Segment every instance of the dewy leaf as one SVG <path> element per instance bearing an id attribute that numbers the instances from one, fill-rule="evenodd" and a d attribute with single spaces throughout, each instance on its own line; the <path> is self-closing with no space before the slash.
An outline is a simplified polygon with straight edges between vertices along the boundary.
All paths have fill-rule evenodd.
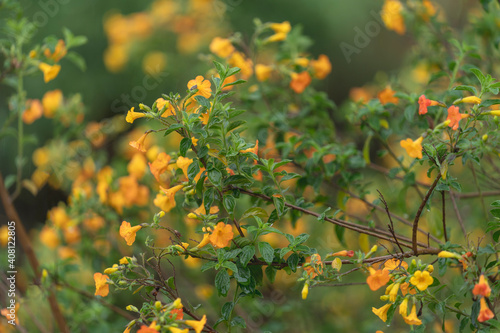
<path id="1" fill-rule="evenodd" d="M 243 248 L 241 253 L 239 257 L 241 263 L 244 268 L 253 257 L 255 253 L 255 249 L 254 245 L 248 245 Z"/>
<path id="2" fill-rule="evenodd" d="M 219 296 L 226 296 L 230 288 L 230 278 L 228 273 L 225 269 L 221 269 L 218 273 L 215 278 L 215 286 L 218 292 Z"/>
<path id="3" fill-rule="evenodd" d="M 271 264 L 273 260 L 274 256 L 274 250 L 270 244 L 266 242 L 259 242 L 258 245 L 259 251 L 264 259 L 265 262 L 269 264 Z"/>

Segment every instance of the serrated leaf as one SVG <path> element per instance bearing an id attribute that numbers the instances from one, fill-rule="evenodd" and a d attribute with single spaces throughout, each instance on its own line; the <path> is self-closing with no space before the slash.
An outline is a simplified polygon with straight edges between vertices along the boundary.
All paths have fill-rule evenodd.
<path id="1" fill-rule="evenodd" d="M 273 262 L 274 256 L 274 250 L 270 244 L 266 242 L 259 242 L 258 245 L 259 251 L 261 254 L 263 258 L 266 263 L 270 264 Z"/>
<path id="2" fill-rule="evenodd" d="M 219 187 L 221 186 L 222 174 L 218 169 L 212 169 L 208 171 L 208 179 L 209 179 L 211 183 Z"/>
<path id="3" fill-rule="evenodd" d="M 190 138 L 184 138 L 181 140 L 180 147 L 180 155 L 184 157 L 186 156 L 187 151 L 191 146 L 192 143 Z"/>
<path id="4" fill-rule="evenodd" d="M 274 283 L 275 278 L 277 270 L 277 269 L 270 265 L 271 266 L 267 266 L 265 270 L 265 273 L 267 277 L 271 283 Z"/>
<path id="5" fill-rule="evenodd" d="M 230 278 L 228 273 L 225 269 L 221 269 L 218 273 L 215 278 L 215 286 L 218 292 L 219 296 L 226 296 L 230 288 Z"/>
<path id="6" fill-rule="evenodd" d="M 194 97 L 197 102 L 202 106 L 207 108 L 208 110 L 211 106 L 210 105 L 210 101 L 206 98 L 205 97 L 200 95 L 197 95 Z"/>
<path id="7" fill-rule="evenodd" d="M 236 204 L 235 201 L 234 197 L 230 195 L 225 195 L 223 199 L 223 203 L 224 207 L 228 213 L 232 216 L 234 212 L 235 204 Z"/>
<path id="8" fill-rule="evenodd" d="M 239 258 L 242 265 L 242 266 L 246 267 L 248 263 L 253 257 L 255 254 L 255 249 L 254 245 L 248 245 L 243 248 L 241 253 L 240 254 Z"/>
<path id="9" fill-rule="evenodd" d="M 299 261 L 299 255 L 298 257 L 297 253 L 293 253 L 288 257 L 287 261 L 288 267 L 293 271 L 291 272 L 296 272 L 298 263 Z"/>
<path id="10" fill-rule="evenodd" d="M 200 171 L 200 169 L 199 165 L 197 161 L 195 161 L 189 165 L 187 171 L 188 176 L 189 180 L 193 180 Z"/>
<path id="11" fill-rule="evenodd" d="M 267 212 L 262 208 L 260 207 L 254 207 L 249 209 L 240 217 L 240 221 L 249 217 L 255 216 L 263 218 L 267 218 L 268 216 Z"/>

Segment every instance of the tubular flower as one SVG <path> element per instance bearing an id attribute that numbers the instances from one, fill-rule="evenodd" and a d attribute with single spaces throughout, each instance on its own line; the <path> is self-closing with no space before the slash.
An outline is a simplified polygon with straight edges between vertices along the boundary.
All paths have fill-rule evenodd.
<path id="1" fill-rule="evenodd" d="M 156 206 L 165 212 L 168 212 L 176 206 L 175 195 L 175 193 L 184 187 L 184 185 L 178 185 L 168 189 L 166 189 L 160 186 L 160 190 L 164 193 L 159 193 L 156 197 L 153 202 L 155 206 Z"/>
<path id="2" fill-rule="evenodd" d="M 372 312 L 376 315 L 384 322 L 388 321 L 387 320 L 387 313 L 392 304 L 389 303 L 385 305 L 378 309 L 372 307 Z"/>
<path id="3" fill-rule="evenodd" d="M 319 254 L 314 254 L 312 255 L 306 259 L 306 264 L 310 264 L 309 265 L 305 265 L 304 269 L 311 278 L 313 279 L 318 276 L 318 273 L 321 274 L 323 273 L 323 264 L 321 260 L 321 258 Z"/>
<path id="4" fill-rule="evenodd" d="M 42 104 L 39 100 L 35 99 L 36 100 L 28 100 L 27 102 L 28 108 L 23 111 L 22 118 L 23 122 L 27 124 L 30 124 L 41 117 L 43 113 L 43 109 Z"/>
<path id="5" fill-rule="evenodd" d="M 417 326 L 422 324 L 422 321 L 417 317 L 416 310 L 416 305 L 414 304 L 410 313 L 411 314 L 407 316 L 403 316 L 403 317 L 405 321 L 408 325 L 417 325 Z"/>
<path id="6" fill-rule="evenodd" d="M 275 32 L 275 34 L 267 38 L 266 42 L 273 42 L 285 40 L 287 36 L 291 29 L 291 24 L 287 21 L 285 21 L 281 23 L 274 23 L 270 25 L 271 29 Z"/>
<path id="7" fill-rule="evenodd" d="M 231 225 L 223 223 L 224 222 L 219 222 L 214 229 L 212 233 L 209 237 L 210 238 L 210 242 L 215 246 L 221 248 L 227 247 L 234 236 Z"/>
<path id="8" fill-rule="evenodd" d="M 438 253 L 438 257 L 441 258 L 452 258 L 460 260 L 463 258 L 458 254 L 452 252 L 446 251 L 442 251 Z"/>
<path id="9" fill-rule="evenodd" d="M 189 81 L 187 85 L 188 89 L 198 89 L 198 91 L 195 95 L 200 95 L 206 98 L 210 98 L 212 92 L 211 88 L 211 84 L 209 80 L 205 80 L 203 76 L 199 75 L 194 79 Z"/>
<path id="10" fill-rule="evenodd" d="M 204 315 L 201 320 L 197 321 L 193 320 L 186 320 L 185 323 L 186 325 L 190 326 L 194 329 L 196 333 L 200 333 L 203 329 L 207 320 L 206 315 Z"/>
<path id="11" fill-rule="evenodd" d="M 484 297 L 482 297 L 480 301 L 480 311 L 477 319 L 478 319 L 479 322 L 484 322 L 493 318 L 494 317 L 494 313 L 489 309 Z"/>
<path id="12" fill-rule="evenodd" d="M 408 269 L 408 265 L 406 262 L 394 258 L 389 260 L 384 263 L 384 267 L 391 271 L 394 270 L 399 269 L 397 268 L 403 267 L 404 269 Z"/>
<path id="13" fill-rule="evenodd" d="M 414 274 L 412 278 L 410 279 L 410 283 L 416 286 L 419 290 L 423 291 L 427 289 L 427 287 L 433 283 L 433 278 L 429 275 L 431 274 L 427 271 L 423 272 L 419 270 L 414 273 Z"/>
<path id="14" fill-rule="evenodd" d="M 399 290 L 400 284 L 401 283 L 398 283 L 394 284 L 389 293 L 389 299 L 392 303 L 393 302 L 395 301 Z"/>
<path id="15" fill-rule="evenodd" d="M 259 143 L 257 139 L 255 145 L 253 148 L 249 148 L 244 150 L 240 150 L 240 153 L 255 153 L 253 154 L 258 155 L 258 149 Z"/>
<path id="16" fill-rule="evenodd" d="M 488 283 L 483 274 L 482 274 L 479 279 L 479 281 L 474 287 L 473 291 L 473 295 L 478 296 L 476 295 L 481 295 L 485 297 L 490 297 L 491 291 L 491 289 Z"/>
<path id="17" fill-rule="evenodd" d="M 187 168 L 193 163 L 193 159 L 186 158 L 181 156 L 179 156 L 177 160 L 177 167 L 183 170 L 184 175 L 188 178 Z"/>
<path id="18" fill-rule="evenodd" d="M 403 296 L 406 296 L 407 293 L 414 294 L 416 294 L 416 290 L 412 287 L 410 289 L 410 284 L 407 282 L 400 284 L 400 289 L 402 293 Z"/>
<path id="19" fill-rule="evenodd" d="M 425 97 L 425 95 L 421 95 L 419 98 L 418 102 L 419 106 L 419 115 L 423 115 L 427 113 L 428 112 L 427 109 L 429 106 L 433 106 L 441 104 L 438 101 L 430 100 Z"/>
<path id="20" fill-rule="evenodd" d="M 126 243 L 130 246 L 134 243 L 136 236 L 137 231 L 138 231 L 142 228 L 141 226 L 137 226 L 131 227 L 131 224 L 125 221 L 123 221 L 120 227 L 120 228 L 119 232 L 121 237 L 125 239 Z"/>
<path id="21" fill-rule="evenodd" d="M 67 54 L 67 51 L 65 43 L 63 40 L 59 40 L 55 47 L 55 49 L 53 53 L 47 47 L 44 51 L 44 55 L 48 58 L 53 60 L 57 62 Z"/>
<path id="22" fill-rule="evenodd" d="M 392 30 L 401 35 L 405 34 L 406 29 L 403 17 L 401 14 L 403 7 L 400 1 L 396 0 L 386 0 L 383 6 L 381 14 L 382 19 L 387 29 Z"/>
<path id="23" fill-rule="evenodd" d="M 209 233 L 205 233 L 203 236 L 203 239 L 201 241 L 194 249 L 200 249 L 207 245 L 209 242 L 210 244 L 210 235 Z"/>
<path id="24" fill-rule="evenodd" d="M 268 80 L 272 72 L 273 68 L 270 66 L 265 65 L 261 64 L 256 64 L 255 69 L 255 73 L 258 81 L 262 82 Z"/>
<path id="25" fill-rule="evenodd" d="M 306 71 L 304 71 L 300 73 L 295 73 L 295 72 L 291 74 L 292 79 L 290 83 L 290 88 L 295 92 L 300 95 L 312 81 L 310 74 Z"/>
<path id="26" fill-rule="evenodd" d="M 463 98 L 453 103 L 456 104 L 463 103 L 480 104 L 482 100 L 479 97 L 475 96 L 470 96 Z"/>
<path id="27" fill-rule="evenodd" d="M 396 104 L 399 102 L 399 98 L 395 97 L 395 91 L 392 90 L 390 86 L 388 86 L 379 92 L 377 96 L 380 102 L 384 105 L 390 103 Z"/>
<path id="28" fill-rule="evenodd" d="M 57 109 L 61 106 L 63 99 L 63 95 L 61 91 L 62 90 L 57 89 L 55 90 L 46 92 L 43 97 L 42 100 L 43 110 L 44 116 L 48 118 L 52 118 Z"/>
<path id="29" fill-rule="evenodd" d="M 154 163 L 148 163 L 151 172 L 157 181 L 160 181 L 160 175 L 168 169 L 169 163 L 171 159 L 171 157 L 165 153 L 160 153 L 157 157 L 153 162 Z"/>
<path id="30" fill-rule="evenodd" d="M 109 277 L 98 272 L 94 273 L 94 278 L 96 289 L 95 295 L 98 295 L 104 297 L 108 295 L 109 293 L 109 286 L 106 282 L 106 281 Z"/>
<path id="31" fill-rule="evenodd" d="M 188 333 L 189 331 L 189 329 L 185 328 L 187 329 L 181 329 L 173 327 L 170 327 L 169 330 L 173 333 Z"/>
<path id="32" fill-rule="evenodd" d="M 469 115 L 467 114 L 460 114 L 459 112 L 459 108 L 455 106 L 450 106 L 448 109 L 448 114 L 447 118 L 450 122 L 448 126 L 453 128 L 451 129 L 456 130 L 457 130 L 459 126 L 459 121 L 462 119 L 469 117 Z"/>
<path id="33" fill-rule="evenodd" d="M 226 58 L 232 54 L 235 50 L 235 49 L 230 40 L 225 38 L 215 37 L 210 44 L 209 48 L 211 52 L 222 58 Z"/>
<path id="34" fill-rule="evenodd" d="M 148 116 L 146 115 L 148 114 L 141 112 L 136 112 L 134 111 L 134 107 L 132 107 L 128 112 L 126 117 L 126 121 L 129 123 L 133 123 L 136 119 L 140 118 Z"/>
<path id="35" fill-rule="evenodd" d="M 380 288 L 388 283 L 390 279 L 389 275 L 389 271 L 385 269 L 383 270 L 376 270 L 371 267 L 369 267 L 370 275 L 367 279 L 367 283 L 372 291 L 374 291 Z"/>
<path id="36" fill-rule="evenodd" d="M 332 65 L 327 55 L 321 54 L 318 58 L 318 60 L 312 60 L 310 64 L 311 64 L 312 68 L 313 68 L 314 76 L 319 79 L 323 79 L 326 78 L 331 71 L 332 69 Z"/>
<path id="37" fill-rule="evenodd" d="M 164 109 L 165 107 L 165 111 L 162 113 L 161 117 L 166 118 L 170 116 L 176 115 L 174 107 L 169 102 L 162 98 L 158 98 L 156 101 L 156 105 L 158 110 L 160 111 Z"/>
<path id="38" fill-rule="evenodd" d="M 352 250 L 342 250 L 328 255 L 328 257 L 339 256 L 353 257 L 354 255 L 354 251 Z"/>
<path id="39" fill-rule="evenodd" d="M 61 66 L 57 64 L 51 66 L 51 65 L 44 63 L 40 63 L 39 65 L 39 69 L 43 72 L 44 76 L 44 82 L 46 83 L 56 78 L 61 68 Z"/>
<path id="40" fill-rule="evenodd" d="M 145 148 L 145 140 L 150 131 L 146 131 L 137 141 L 130 141 L 129 144 L 132 147 L 137 149 L 142 152 L 146 152 L 147 151 Z"/>
<path id="41" fill-rule="evenodd" d="M 400 143 L 401 147 L 405 149 L 407 153 L 410 157 L 417 158 L 421 159 L 423 157 L 422 150 L 422 146 L 421 144 L 423 140 L 423 139 L 422 135 L 421 137 L 414 141 L 409 138 L 405 140 L 401 140 Z"/>
<path id="42" fill-rule="evenodd" d="M 401 303 L 399 307 L 399 314 L 404 317 L 408 316 L 407 315 L 408 302 L 408 298 L 405 298 Z"/>

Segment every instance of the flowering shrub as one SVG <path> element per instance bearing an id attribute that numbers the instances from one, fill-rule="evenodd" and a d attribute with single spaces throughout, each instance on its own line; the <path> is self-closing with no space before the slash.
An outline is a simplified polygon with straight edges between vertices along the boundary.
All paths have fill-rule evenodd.
<path id="1" fill-rule="evenodd" d="M 8 217 L 18 223 L 19 238 L 33 271 L 21 271 L 36 283 L 25 287 L 18 311 L 20 328 L 43 331 L 56 325 L 60 331 L 207 332 L 270 329 L 271 325 L 254 326 L 252 318 L 256 300 L 268 298 L 284 284 L 288 300 L 299 299 L 313 309 L 321 290 L 337 289 L 343 297 L 334 303 L 349 304 L 352 292 L 341 287 L 359 289 L 372 296 L 363 307 L 367 324 L 350 319 L 352 328 L 367 331 L 390 328 L 420 332 L 437 327 L 437 331 L 495 331 L 500 325 L 495 318 L 498 295 L 498 240 L 500 233 L 499 166 L 498 97 L 500 86 L 498 69 L 491 52 L 496 49 L 498 4 L 488 0 L 473 11 L 462 33 L 450 29 L 442 9 L 432 1 L 385 1 L 380 14 L 386 27 L 400 35 L 411 34 L 416 42 L 408 63 L 390 79 L 351 89 L 350 99 L 338 106 L 318 88 L 337 62 L 326 56 L 307 53 L 312 41 L 288 21 L 265 23 L 256 18 L 252 37 L 207 30 L 212 14 L 210 1 L 189 1 L 187 8 L 167 0 L 154 2 L 147 12 L 127 15 L 111 14 L 103 25 L 110 43 L 103 60 L 110 71 L 120 71 L 137 44 L 151 37 L 153 29 L 166 29 L 179 35 L 179 51 L 206 49 L 201 59 L 207 62 L 207 72 L 195 74 L 182 91 L 162 93 L 152 104 L 140 103 L 121 116 L 86 123 L 80 95 L 66 97 L 59 89 L 47 91 L 41 99 L 27 98 L 22 79 L 36 73 L 46 82 L 56 78 L 67 56 L 81 66 L 81 58 L 68 50 L 87 41 L 64 29 L 64 39 L 48 38 L 40 45 L 31 45 L 32 28 L 27 20 L 14 19 L 21 9 L 9 0 L 8 36 L 0 41 L 3 56 L 2 81 L 15 87 L 1 135 L 15 134 L 18 141 L 18 174 L 1 177 L 0 192 Z M 45 185 L 62 190 L 69 198 L 48 211 L 46 223 L 28 236 L 12 203 L 24 188 L 36 196 Z M 34 172 L 25 180 L 23 170 L 27 163 L 23 149 L 29 142 L 22 130 L 42 117 L 50 118 L 59 134 L 32 152 Z M 287 325 L 287 300 L 267 318 L 281 330 L 297 329 Z M 5 247 L 10 235 L 7 226 L 1 228 L 0 240 Z M 477 200 L 473 208 L 464 204 L 465 200 Z M 324 324 L 338 330 L 343 324 Z M 49 306 L 38 305 L 47 297 Z M 102 148 L 113 146 L 113 154 Z M 1 313 L 9 320 L 7 308 Z"/>

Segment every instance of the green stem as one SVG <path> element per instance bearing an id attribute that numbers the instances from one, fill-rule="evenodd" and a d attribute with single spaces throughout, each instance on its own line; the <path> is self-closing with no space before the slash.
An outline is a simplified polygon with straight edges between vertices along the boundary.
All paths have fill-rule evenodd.
<path id="1" fill-rule="evenodd" d="M 18 154 L 16 160 L 17 175 L 16 176 L 16 187 L 14 192 L 12 196 L 13 201 L 19 195 L 21 191 L 21 186 L 23 161 L 23 122 L 22 117 L 23 107 L 25 104 L 24 92 L 23 87 L 23 70 L 21 64 L 19 64 L 18 77 L 17 91 L 18 99 L 18 132 L 17 130 Z M 22 41 L 20 38 L 17 43 L 17 61 L 21 63 L 22 55 Z"/>

